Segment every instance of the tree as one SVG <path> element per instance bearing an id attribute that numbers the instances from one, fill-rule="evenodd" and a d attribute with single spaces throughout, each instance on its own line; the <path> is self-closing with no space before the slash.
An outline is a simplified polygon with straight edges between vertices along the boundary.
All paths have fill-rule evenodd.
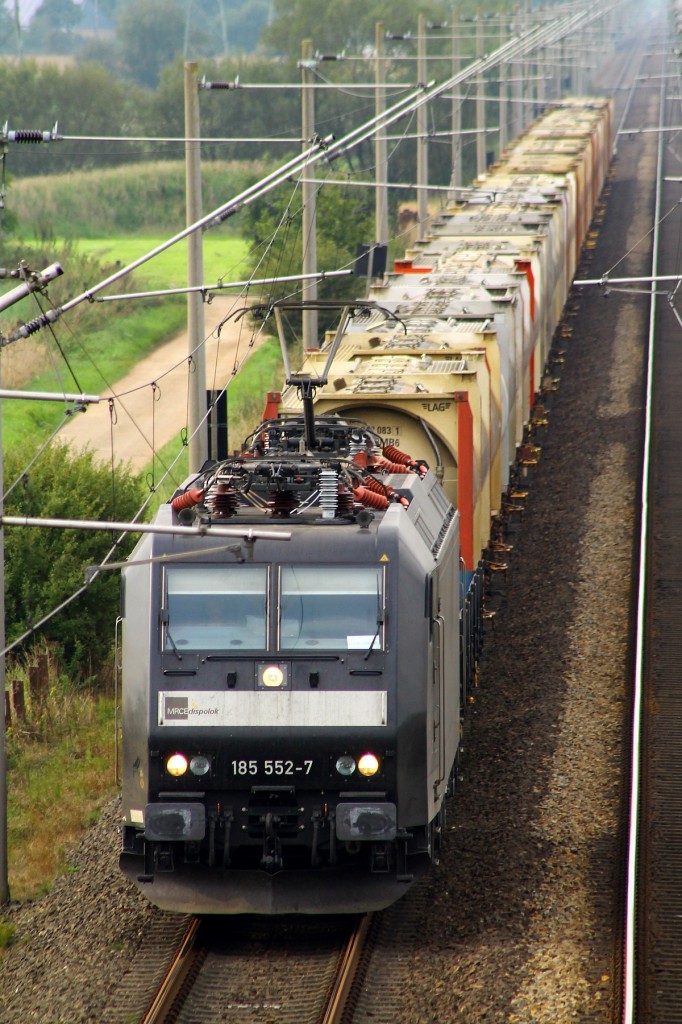
<path id="1" fill-rule="evenodd" d="M 54 62 L 39 63 L 28 59 L 18 62 L 0 62 L 0 93 L 2 97 L 3 117 L 12 128 L 36 127 L 44 130 L 51 128 L 58 120 L 60 133 L 85 136 L 135 135 L 154 134 L 145 130 L 148 123 L 146 115 L 149 92 L 115 78 L 103 68 L 94 64 L 71 63 L 61 68 Z M 59 173 L 73 169 L 83 169 L 94 164 L 128 162 L 131 158 L 130 147 L 103 147 L 99 142 L 75 144 L 57 142 L 38 146 L 11 146 L 8 155 L 8 167 L 17 177 L 29 175 Z"/>
<path id="2" fill-rule="evenodd" d="M 15 53 L 20 47 L 20 36 L 18 27 L 15 20 L 4 6 L 0 5 L 0 53 Z"/>
<path id="3" fill-rule="evenodd" d="M 251 260 L 259 278 L 300 274 L 302 256 L 300 193 L 287 195 L 279 188 L 246 208 L 241 215 L 245 218 L 244 233 L 253 243 Z M 352 268 L 359 242 L 371 242 L 374 238 L 374 195 L 372 190 L 351 189 L 330 185 L 322 187 L 317 200 L 317 253 L 319 270 L 328 271 Z M 323 299 L 357 298 L 364 293 L 364 281 L 351 276 L 321 281 L 318 286 L 318 298 Z M 269 298 L 295 297 L 301 286 L 290 282 L 271 287 Z M 320 332 L 333 328 L 338 320 L 338 312 L 333 312 L 328 316 L 319 315 Z M 300 329 L 300 317 L 287 315 L 294 332 Z M 288 215 L 283 221 L 282 214 L 288 204 Z M 259 263 L 265 253 L 265 262 Z"/>
<path id="4" fill-rule="evenodd" d="M 68 53 L 78 46 L 79 40 L 75 37 L 74 30 L 82 18 L 82 8 L 71 0 L 44 0 L 30 21 L 27 37 L 27 48 L 34 52 Z"/>
<path id="5" fill-rule="evenodd" d="M 21 481 L 4 503 L 7 514 L 76 519 L 130 520 L 142 503 L 142 489 L 138 478 L 124 470 L 117 470 L 112 481 L 111 468 L 95 462 L 91 452 L 75 456 L 64 446 L 54 445 L 45 451 L 30 472 L 22 476 L 26 462 L 26 452 L 14 450 L 5 451 L 5 472 L 6 488 L 19 477 Z M 100 562 L 113 543 L 111 535 L 100 531 L 79 531 L 67 529 L 13 528 L 5 531 L 5 577 L 7 634 L 10 641 L 56 607 L 83 585 L 86 567 Z M 119 581 L 115 573 L 103 573 L 81 597 L 47 624 L 40 634 L 58 645 L 61 662 L 74 679 L 83 679 L 95 673 L 110 653 L 119 606 Z M 127 539 L 121 550 L 121 558 L 132 548 L 133 540 Z"/>
<path id="6" fill-rule="evenodd" d="M 183 53 L 185 33 L 185 14 L 179 0 L 128 0 L 121 6 L 116 26 L 116 30 L 125 68 L 131 78 L 144 86 L 155 88 L 158 84 L 161 69 L 177 55 Z"/>
<path id="7" fill-rule="evenodd" d="M 347 50 L 356 55 L 364 51 L 367 46 L 374 46 L 375 23 L 383 22 L 387 31 L 400 32 L 415 31 L 418 13 L 422 12 L 431 20 L 442 21 L 451 16 L 451 3 L 438 0 L 416 4 L 412 0 L 337 0 L 332 5 L 326 0 L 273 0 L 274 15 L 270 23 L 263 31 L 261 38 L 263 46 L 271 52 L 290 57 L 300 56 L 301 40 L 311 38 L 315 48 L 321 52 L 334 53 Z"/>

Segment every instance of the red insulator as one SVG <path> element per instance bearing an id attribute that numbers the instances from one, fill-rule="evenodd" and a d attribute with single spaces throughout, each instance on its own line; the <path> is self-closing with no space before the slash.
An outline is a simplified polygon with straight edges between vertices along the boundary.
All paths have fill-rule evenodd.
<path id="1" fill-rule="evenodd" d="M 356 501 L 362 504 L 366 507 L 373 508 L 379 510 L 385 510 L 390 504 L 389 499 L 383 495 L 375 493 L 364 486 L 361 486 L 353 489 L 353 496 Z"/>
<path id="2" fill-rule="evenodd" d="M 283 490 L 279 491 L 271 492 L 270 499 L 267 504 L 272 518 L 288 518 L 293 510 L 298 507 L 298 501 L 291 490 Z"/>
<path id="3" fill-rule="evenodd" d="M 368 456 L 367 452 L 363 451 L 359 451 L 354 454 L 353 458 L 353 462 L 360 467 L 365 468 L 368 466 Z"/>
<path id="4" fill-rule="evenodd" d="M 187 508 L 191 508 L 203 501 L 204 493 L 203 489 L 196 487 L 190 487 L 188 490 L 172 499 L 171 505 L 173 510 L 177 512 Z"/>
<path id="5" fill-rule="evenodd" d="M 224 483 L 220 483 L 211 497 L 211 504 L 213 515 L 220 517 L 228 517 L 236 514 L 239 503 L 239 499 L 236 489 L 231 485 Z"/>
<path id="6" fill-rule="evenodd" d="M 340 487 L 338 495 L 337 512 L 338 517 L 351 514 L 353 510 L 353 495 L 346 488 Z"/>
<path id="7" fill-rule="evenodd" d="M 382 459 L 377 462 L 376 469 L 383 473 L 405 474 L 407 472 L 414 472 L 411 468 L 402 463 L 392 462 Z"/>
<path id="8" fill-rule="evenodd" d="M 400 463 L 404 465 L 413 465 L 413 459 L 405 453 L 391 445 L 385 445 L 383 449 L 384 458 L 395 463 Z"/>
<path id="9" fill-rule="evenodd" d="M 372 476 L 363 477 L 363 482 L 366 487 L 373 492 L 387 496 L 393 493 L 393 488 L 376 480 Z"/>

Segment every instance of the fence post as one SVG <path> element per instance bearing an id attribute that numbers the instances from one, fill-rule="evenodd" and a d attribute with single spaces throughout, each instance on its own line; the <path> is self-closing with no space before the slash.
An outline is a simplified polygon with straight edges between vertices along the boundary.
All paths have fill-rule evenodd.
<path id="1" fill-rule="evenodd" d="M 31 703 L 37 707 L 43 705 L 46 701 L 49 690 L 49 658 L 47 654 L 40 654 L 35 665 L 29 667 L 28 674 Z"/>
<path id="2" fill-rule="evenodd" d="M 17 726 L 24 723 L 26 718 L 25 705 L 25 696 L 23 682 L 19 679 L 15 679 L 10 682 L 11 703 L 15 721 Z"/>

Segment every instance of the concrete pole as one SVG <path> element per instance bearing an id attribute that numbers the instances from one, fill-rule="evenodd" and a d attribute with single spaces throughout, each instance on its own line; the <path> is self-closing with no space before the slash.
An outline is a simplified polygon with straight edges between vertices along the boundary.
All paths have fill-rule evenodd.
<path id="1" fill-rule="evenodd" d="M 503 61 L 499 66 L 499 149 L 501 154 L 508 144 L 508 98 L 507 75 L 507 65 Z M 506 11 L 501 7 L 499 14 L 499 46 L 501 47 L 506 40 Z"/>
<path id="2" fill-rule="evenodd" d="M 544 73 L 548 76 L 544 91 L 545 99 L 550 101 L 556 99 L 558 94 L 558 76 L 560 76 L 559 52 L 557 44 L 551 44 L 545 51 L 546 63 L 544 69 Z"/>
<path id="3" fill-rule="evenodd" d="M 535 92 L 537 103 L 534 109 L 534 117 L 538 116 L 543 106 L 547 96 L 545 76 L 549 65 L 550 56 L 549 47 L 543 46 L 539 51 L 537 55 L 535 67 L 536 71 Z M 539 12 L 539 19 L 543 20 L 544 9 L 542 7 Z"/>
<path id="4" fill-rule="evenodd" d="M 317 273 L 316 200 L 316 186 L 314 180 L 317 166 L 313 164 L 306 169 L 302 189 L 303 210 L 302 215 L 302 274 L 313 274 Z M 313 45 L 311 40 L 303 40 L 301 46 L 302 114 L 302 129 L 303 151 L 309 148 L 315 131 L 314 89 L 305 87 L 312 84 L 312 75 L 307 65 L 312 61 Z M 318 334 L 318 311 L 308 309 L 303 312 L 303 349 L 319 349 L 320 345 Z M 303 284 L 302 295 L 305 300 L 316 300 L 318 296 L 317 280 L 312 278 Z"/>
<path id="5" fill-rule="evenodd" d="M 382 128 L 377 131 L 375 141 L 376 179 L 375 202 L 375 222 L 376 240 L 379 244 L 388 245 L 388 165 L 386 131 Z M 375 27 L 376 75 L 377 88 L 375 102 L 375 113 L 378 118 L 386 110 L 384 27 L 382 23 L 377 23 Z"/>
<path id="6" fill-rule="evenodd" d="M 427 128 L 427 115 L 426 104 L 422 104 L 417 111 L 417 174 L 418 194 L 417 198 L 418 208 L 419 237 L 423 238 L 428 230 L 428 144 L 426 136 Z M 420 13 L 418 17 L 418 81 L 420 85 L 425 85 L 427 81 L 426 38 L 426 22 L 425 15 Z"/>
<path id="7" fill-rule="evenodd" d="M 477 175 L 481 176 L 485 173 L 487 165 L 486 149 L 485 116 L 485 79 L 483 74 L 478 74 L 476 81 L 476 153 Z M 476 26 L 476 60 L 484 56 L 483 18 L 480 6 L 477 11 Z"/>
<path id="8" fill-rule="evenodd" d="M 536 51 L 528 57 L 527 61 L 524 65 L 524 83 L 523 96 L 525 101 L 522 106 L 523 112 L 523 127 L 525 128 L 533 118 L 533 112 L 534 108 L 531 102 L 534 94 L 533 71 L 535 67 Z M 524 9 L 524 23 L 523 27 L 524 31 L 528 31 L 532 28 L 533 18 L 531 6 L 531 0 L 525 0 Z"/>
<path id="9" fill-rule="evenodd" d="M 574 79 L 573 77 L 575 95 L 580 96 L 584 95 L 585 91 L 585 86 L 584 82 L 585 74 L 585 62 L 584 54 L 588 52 L 589 42 L 589 33 L 586 28 L 583 32 L 580 39 L 574 41 Z"/>
<path id="10" fill-rule="evenodd" d="M 200 292 L 188 293 L 187 303 L 188 331 L 188 353 L 192 360 L 193 372 L 189 374 L 189 469 L 191 473 L 198 472 L 208 457 L 208 436 L 206 420 L 206 376 L 204 315 L 203 298 Z M 201 159 L 199 141 L 200 129 L 197 66 L 196 62 L 185 62 L 184 69 L 186 201 L 186 226 L 194 224 L 202 217 Z M 194 231 L 187 236 L 188 256 L 188 286 L 193 287 L 204 285 L 202 231 Z"/>
<path id="11" fill-rule="evenodd" d="M 17 56 L 23 56 L 23 36 L 22 31 L 19 0 L 14 0 L 14 16 L 17 44 Z"/>
<path id="12" fill-rule="evenodd" d="M 523 128 L 523 109 L 522 98 L 523 94 L 522 83 L 522 77 L 525 64 L 515 60 L 512 66 L 512 135 L 514 139 L 519 136 Z M 515 34 L 520 35 L 523 30 L 523 20 L 521 12 L 517 7 L 515 14 Z"/>
<path id="13" fill-rule="evenodd" d="M 456 188 L 462 186 L 462 149 L 461 126 L 461 102 L 455 94 L 459 88 L 453 88 L 451 115 L 452 141 L 452 168 L 451 185 Z M 452 55 L 451 64 L 453 77 L 457 75 L 461 68 L 461 52 L 459 34 L 459 26 L 457 10 L 453 7 L 452 14 Z"/>

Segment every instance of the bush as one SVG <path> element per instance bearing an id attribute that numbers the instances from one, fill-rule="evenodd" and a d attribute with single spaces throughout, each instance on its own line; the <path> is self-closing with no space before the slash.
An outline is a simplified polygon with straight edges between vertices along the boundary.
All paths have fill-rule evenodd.
<path id="1" fill-rule="evenodd" d="M 73 454 L 63 445 L 54 445 L 47 449 L 29 472 L 24 474 L 25 452 L 16 449 L 5 452 L 5 490 L 18 478 L 22 478 L 5 502 L 5 514 L 49 518 L 130 521 L 142 503 L 144 491 L 140 480 L 127 470 L 117 469 L 113 476 L 110 468 L 95 462 L 92 453 Z M 113 543 L 111 533 L 58 528 L 13 527 L 5 529 L 5 575 L 7 635 L 10 643 L 83 586 L 88 565 L 99 564 Z M 75 601 L 49 621 L 41 631 L 42 636 L 56 645 L 59 660 L 74 681 L 83 681 L 97 673 L 110 654 L 119 606 L 119 574 L 105 572 Z M 133 547 L 133 538 L 126 538 L 115 557 L 124 557 Z"/>

